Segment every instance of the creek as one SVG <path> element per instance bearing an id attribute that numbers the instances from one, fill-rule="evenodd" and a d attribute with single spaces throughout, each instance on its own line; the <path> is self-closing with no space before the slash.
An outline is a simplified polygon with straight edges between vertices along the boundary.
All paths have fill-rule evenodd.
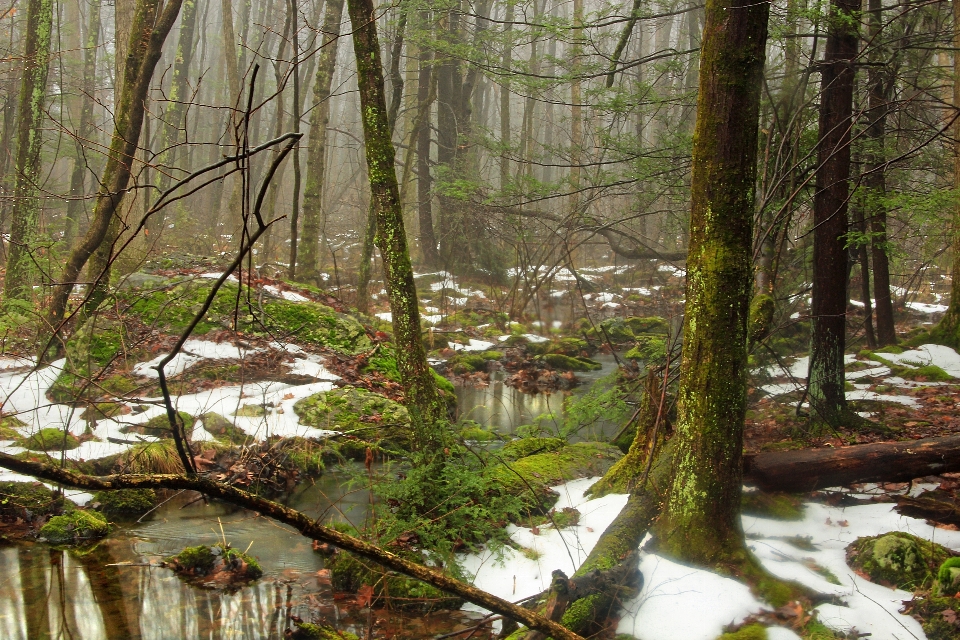
<path id="1" fill-rule="evenodd" d="M 289 528 L 230 505 L 200 500 L 193 494 L 176 494 L 139 522 L 118 522 L 110 536 L 90 550 L 57 550 L 43 544 L 26 542 L 0 548 L 0 638 L 7 640 L 261 640 L 284 638 L 292 615 L 311 622 L 319 616 L 341 630 L 365 637 L 368 626 L 376 626 L 377 637 L 425 638 L 470 627 L 477 614 L 465 612 L 440 612 L 428 615 L 375 612 L 358 607 L 354 599 L 335 599 L 323 577 L 323 557 L 313 550 L 312 543 Z M 188 546 L 224 541 L 259 558 L 265 576 L 256 582 L 232 593 L 194 588 L 157 563 Z M 462 415 L 506 434 L 542 415 L 563 416 L 565 393 L 529 395 L 504 385 L 502 374 L 493 374 L 487 387 L 457 387 Z M 348 521 L 359 526 L 369 515 L 369 495 L 360 464 L 350 469 L 330 469 L 315 481 L 303 482 L 284 502 L 325 522 Z M 571 393 L 580 394 L 617 366 L 612 356 L 599 355 L 603 369 L 579 375 L 583 383 Z M 597 424 L 577 436 L 585 439 L 613 432 L 619 425 Z M 546 419 L 542 425 L 549 430 L 556 420 Z"/>

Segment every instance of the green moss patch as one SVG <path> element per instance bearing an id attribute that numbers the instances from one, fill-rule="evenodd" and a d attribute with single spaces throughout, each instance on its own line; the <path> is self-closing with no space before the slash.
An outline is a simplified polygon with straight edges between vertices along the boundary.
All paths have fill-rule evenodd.
<path id="1" fill-rule="evenodd" d="M 318 393 L 298 401 L 294 406 L 294 410 L 299 417 L 302 424 L 318 428 L 357 433 L 361 437 L 368 440 L 388 439 L 393 442 L 408 442 L 411 436 L 411 420 L 406 408 L 399 404 L 385 397 L 361 388 L 348 386 Z"/>
<path id="2" fill-rule="evenodd" d="M 741 512 L 746 515 L 778 520 L 797 521 L 802 520 L 804 516 L 804 506 L 800 497 L 788 494 L 778 493 L 770 493 L 759 491 L 752 491 L 742 493 L 741 504 Z"/>
<path id="3" fill-rule="evenodd" d="M 207 412 L 198 417 L 201 422 L 204 429 L 210 434 L 219 440 L 235 444 L 245 444 L 250 442 L 251 438 L 248 434 L 221 415 L 213 412 Z"/>
<path id="4" fill-rule="evenodd" d="M 119 473 L 148 474 L 154 473 L 167 474 L 183 473 L 184 469 L 178 454 L 174 441 L 170 438 L 156 442 L 144 443 L 133 446 L 118 457 L 114 466 Z"/>
<path id="5" fill-rule="evenodd" d="M 0 482 L 0 517 L 7 519 L 17 519 L 31 520 L 35 517 L 43 516 L 59 512 L 64 507 L 64 499 L 39 482 L 9 482 Z M 67 504 L 73 505 L 68 500 Z"/>
<path id="6" fill-rule="evenodd" d="M 557 353 L 546 353 L 541 358 L 545 363 L 554 369 L 566 371 L 585 371 L 598 370 L 603 367 L 600 363 L 588 358 L 580 357 L 572 357 Z"/>
<path id="7" fill-rule="evenodd" d="M 357 635 L 347 632 L 338 631 L 329 626 L 299 621 L 294 621 L 295 629 L 290 637 L 294 640 L 359 640 Z"/>
<path id="8" fill-rule="evenodd" d="M 629 350 L 624 355 L 625 358 L 638 360 L 646 362 L 651 361 L 658 361 L 664 359 L 666 355 L 667 343 L 665 337 L 654 335 L 643 335 L 637 336 L 635 346 Z"/>
<path id="9" fill-rule="evenodd" d="M 165 438 L 172 437 L 172 431 L 167 414 L 163 413 L 152 418 L 146 422 L 141 424 L 125 425 L 119 429 L 124 434 L 132 433 L 157 438 Z M 185 427 L 185 431 L 189 436 L 192 432 L 195 421 L 193 417 L 189 414 L 181 411 L 177 414 Z"/>
<path id="10" fill-rule="evenodd" d="M 736 631 L 724 633 L 717 640 L 767 640 L 768 636 L 766 629 L 763 625 L 757 624 L 749 624 Z"/>
<path id="11" fill-rule="evenodd" d="M 910 591 L 932 587 L 938 571 L 942 564 L 955 555 L 949 549 L 933 542 L 902 532 L 892 532 L 883 535 L 859 538 L 847 547 L 847 563 L 860 574 L 877 583 Z"/>
<path id="12" fill-rule="evenodd" d="M 548 438 L 530 437 L 526 438 L 516 439 L 506 443 L 499 453 L 500 458 L 506 461 L 514 461 L 532 455 L 556 451 L 567 445 L 566 441 L 560 438 Z"/>
<path id="13" fill-rule="evenodd" d="M 125 489 L 127 490 L 105 491 L 97 492 L 94 496 L 94 502 L 99 504 L 99 510 L 111 517 L 119 517 L 138 516 L 152 509 L 157 503 L 157 496 L 155 491 L 151 489 Z"/>
<path id="14" fill-rule="evenodd" d="M 0 416 L 0 440 L 6 440 L 15 441 L 20 439 L 20 434 L 19 429 L 25 428 L 27 425 L 15 416 Z"/>
<path id="15" fill-rule="evenodd" d="M 79 440 L 74 436 L 68 432 L 55 428 L 43 428 L 34 434 L 21 438 L 18 443 L 25 449 L 33 451 L 51 451 L 70 450 L 78 448 L 80 444 Z"/>
<path id="16" fill-rule="evenodd" d="M 65 514 L 53 517 L 39 530 L 39 535 L 52 545 L 71 545 L 99 539 L 109 534 L 109 526 L 105 518 L 96 512 L 85 510 L 75 510 Z"/>

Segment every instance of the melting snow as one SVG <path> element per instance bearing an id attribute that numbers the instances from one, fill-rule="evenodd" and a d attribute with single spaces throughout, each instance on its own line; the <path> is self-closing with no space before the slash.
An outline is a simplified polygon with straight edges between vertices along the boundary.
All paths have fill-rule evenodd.
<path id="1" fill-rule="evenodd" d="M 219 343 L 203 340 L 187 340 L 182 349 L 165 367 L 165 375 L 172 376 L 178 374 L 202 360 L 207 359 L 242 359 L 247 354 L 259 351 L 258 349 L 247 349 L 228 343 Z M 165 354 L 148 361 L 136 364 L 132 370 L 139 376 L 157 378 L 159 374 L 154 367 L 167 355 Z"/>

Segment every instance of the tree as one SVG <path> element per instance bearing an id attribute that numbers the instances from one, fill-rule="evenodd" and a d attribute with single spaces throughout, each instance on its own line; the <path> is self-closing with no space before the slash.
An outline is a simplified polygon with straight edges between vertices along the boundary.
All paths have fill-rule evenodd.
<path id="1" fill-rule="evenodd" d="M 352 27 L 364 133 L 365 151 L 371 195 L 371 207 L 377 218 L 376 242 L 382 256 L 385 284 L 392 314 L 395 355 L 413 425 L 416 451 L 430 459 L 441 458 L 449 437 L 445 424 L 446 407 L 437 389 L 421 338 L 419 309 L 412 267 L 407 245 L 395 166 L 395 151 L 391 138 L 374 8 L 371 0 L 347 0 Z"/>
<path id="2" fill-rule="evenodd" d="M 129 51 L 126 60 L 123 84 L 115 116 L 116 123 L 106 164 L 97 196 L 93 219 L 84 237 L 69 254 L 58 282 L 54 284 L 46 319 L 48 328 L 56 339 L 66 313 L 69 296 L 81 271 L 91 257 L 107 240 L 109 229 L 116 219 L 131 176 L 131 167 L 137 151 L 145 110 L 145 102 L 155 67 L 161 56 L 163 43 L 179 13 L 182 0 L 169 0 L 158 17 L 159 0 L 138 0 L 130 34 Z M 49 344 L 42 348 L 41 359 L 48 357 L 51 345 L 57 352 L 60 346 Z M 96 284 L 105 275 L 101 271 L 92 275 Z"/>
<path id="3" fill-rule="evenodd" d="M 693 152 L 690 231 L 683 343 L 675 436 L 676 454 L 671 489 L 658 525 L 659 547 L 677 558 L 706 565 L 744 563 L 747 556 L 739 520 L 743 435 L 746 405 L 747 363 L 747 323 L 753 273 L 752 246 L 760 93 L 765 54 L 769 5 L 741 0 L 707 0 L 701 52 L 700 84 Z"/>
<path id="4" fill-rule="evenodd" d="M 845 349 L 848 252 L 847 247 L 850 158 L 850 132 L 852 121 L 854 70 L 852 62 L 858 51 L 858 16 L 859 2 L 855 0 L 832 0 L 824 59 L 821 68 L 821 95 L 813 224 L 814 229 L 813 283 L 811 313 L 812 330 L 808 385 L 811 404 L 818 420 L 836 426 L 851 418 L 845 400 L 843 358 Z"/>
<path id="5" fill-rule="evenodd" d="M 32 274 L 40 221 L 40 201 L 38 195 L 40 176 L 40 154 L 42 146 L 42 121 L 45 111 L 53 10 L 53 0 L 30 0 L 27 9 L 26 40 L 23 57 L 23 71 L 20 88 L 18 108 L 18 141 L 15 171 L 14 203 L 11 222 L 11 247 L 6 266 L 5 301 L 30 299 L 32 292 Z"/>

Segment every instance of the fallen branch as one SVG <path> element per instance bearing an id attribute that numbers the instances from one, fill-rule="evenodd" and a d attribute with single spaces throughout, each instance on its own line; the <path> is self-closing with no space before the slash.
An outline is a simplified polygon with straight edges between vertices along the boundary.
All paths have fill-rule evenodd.
<path id="1" fill-rule="evenodd" d="M 922 476 L 960 471 L 960 435 L 910 441 L 859 445 L 848 447 L 776 452 L 765 452 L 744 458 L 744 473 L 746 481 L 751 481 L 764 490 L 800 492 L 864 482 L 893 482 L 908 481 Z"/>
<path id="2" fill-rule="evenodd" d="M 48 464 L 23 460 L 0 452 L 0 467 L 74 488 L 95 491 L 143 488 L 192 490 L 256 512 L 293 527 L 303 535 L 330 544 L 381 564 L 523 624 L 557 640 L 583 640 L 580 636 L 558 624 L 519 606 L 425 566 L 414 563 L 366 542 L 322 525 L 298 511 L 239 489 L 213 481 L 206 477 L 174 474 L 89 476 L 79 474 Z"/>

